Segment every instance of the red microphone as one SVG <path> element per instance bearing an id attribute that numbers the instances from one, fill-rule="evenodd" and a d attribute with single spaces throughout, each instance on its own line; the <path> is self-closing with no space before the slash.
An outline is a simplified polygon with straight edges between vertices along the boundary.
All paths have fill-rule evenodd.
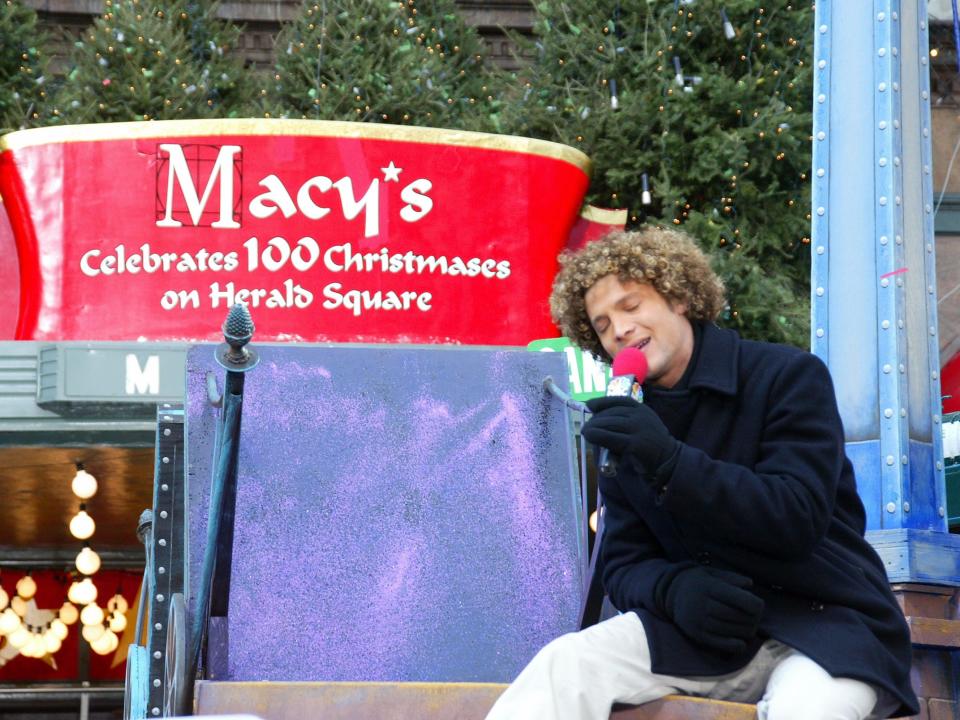
<path id="1" fill-rule="evenodd" d="M 645 379 L 648 371 L 648 362 L 646 356 L 639 348 L 629 347 L 620 351 L 614 359 L 612 367 L 612 378 L 606 389 L 606 397 L 631 397 L 638 402 L 643 402 L 641 385 Z M 616 462 L 611 456 L 608 448 L 602 447 L 599 456 L 599 467 L 601 474 L 608 478 L 616 475 Z"/>

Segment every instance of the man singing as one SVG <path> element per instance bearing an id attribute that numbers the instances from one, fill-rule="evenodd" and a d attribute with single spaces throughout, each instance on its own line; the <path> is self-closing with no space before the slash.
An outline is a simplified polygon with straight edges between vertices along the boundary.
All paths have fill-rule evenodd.
<path id="1" fill-rule="evenodd" d="M 621 615 L 555 640 L 540 651 L 495 705 L 487 720 L 607 720 L 614 703 L 642 704 L 673 693 L 756 704 L 759 720 L 859 720 L 917 714 L 919 705 L 909 679 L 911 648 L 908 628 L 889 586 L 882 562 L 864 538 L 865 522 L 829 372 L 819 358 L 795 348 L 745 340 L 713 323 L 725 304 L 723 285 L 691 238 L 673 230 L 650 228 L 614 234 L 562 258 L 550 306 L 560 330 L 584 349 L 609 360 L 626 347 L 641 348 L 649 363 L 642 404 L 628 398 L 602 397 L 587 403 L 594 414 L 581 430 L 587 441 L 610 450 L 618 464 L 615 477 L 600 477 L 605 526 L 601 548 L 604 588 Z"/>

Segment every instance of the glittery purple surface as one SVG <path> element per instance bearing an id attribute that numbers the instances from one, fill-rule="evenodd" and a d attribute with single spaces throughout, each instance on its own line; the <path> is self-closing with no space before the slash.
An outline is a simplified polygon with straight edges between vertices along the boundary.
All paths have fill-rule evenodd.
<path id="1" fill-rule="evenodd" d="M 240 450 L 227 666 L 210 669 L 222 680 L 510 681 L 544 643 L 577 627 L 584 550 L 579 529 L 580 504 L 567 416 L 561 403 L 541 389 L 547 374 L 564 386 L 567 371 L 561 354 L 518 350 L 371 346 L 259 346 L 262 361 L 246 378 Z M 189 509 L 189 589 L 196 587 L 204 547 L 212 454 L 218 411 L 207 403 L 206 374 L 213 371 L 222 386 L 223 371 L 214 363 L 212 346 L 198 346 L 188 355 L 187 442 Z"/>

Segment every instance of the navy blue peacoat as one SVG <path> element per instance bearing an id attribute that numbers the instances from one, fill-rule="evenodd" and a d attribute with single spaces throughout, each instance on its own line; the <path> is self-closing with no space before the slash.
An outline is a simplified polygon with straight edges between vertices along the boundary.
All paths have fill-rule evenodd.
<path id="1" fill-rule="evenodd" d="M 902 703 L 897 714 L 917 714 L 919 705 L 910 683 L 911 643 L 905 619 L 889 587 L 882 561 L 864 538 L 865 514 L 845 448 L 843 430 L 828 369 L 816 356 L 791 347 L 747 341 L 708 322 L 702 325 L 694 366 L 688 375 L 687 420 L 677 463 L 664 484 L 640 477 L 641 468 L 621 462 L 616 477 L 599 479 L 605 506 L 602 552 L 604 585 L 612 603 L 621 611 L 636 610 L 648 635 L 654 672 L 677 676 L 709 676 L 730 673 L 746 664 L 766 637 L 774 638 L 809 656 L 834 676 L 861 679 L 885 690 Z M 692 562 L 735 571 L 753 578 L 754 592 L 766 601 L 758 638 L 744 653 L 729 656 L 692 643 L 657 608 L 653 595 L 658 579 L 676 564 Z M 647 402 L 670 425 L 655 392 L 648 393 Z"/>

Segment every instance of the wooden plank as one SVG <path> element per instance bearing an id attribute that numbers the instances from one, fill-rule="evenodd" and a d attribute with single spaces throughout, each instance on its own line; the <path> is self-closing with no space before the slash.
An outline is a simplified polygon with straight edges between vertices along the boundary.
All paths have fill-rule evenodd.
<path id="1" fill-rule="evenodd" d="M 611 720 L 756 720 L 756 705 L 726 702 L 692 697 L 669 696 L 642 706 L 620 709 L 615 709 L 611 716 Z"/>
<path id="2" fill-rule="evenodd" d="M 911 639 L 914 646 L 956 650 L 960 648 L 960 620 L 954 620 L 937 618 L 906 616 L 907 621 L 910 628 Z"/>
<path id="3" fill-rule="evenodd" d="M 300 720 L 304 717 L 317 716 L 321 709 L 324 720 L 482 720 L 506 686 L 501 684 L 467 683 L 291 682 L 223 682 L 201 681 L 197 687 L 197 715 L 249 713 L 267 720 Z M 671 696 L 642 706 L 617 708 L 610 720 L 754 720 L 755 706 L 685 697 Z"/>
<path id="4" fill-rule="evenodd" d="M 321 708 L 323 720 L 482 720 L 506 686 L 499 684 L 459 683 L 303 682 L 219 682 L 203 681 L 197 684 L 197 715 L 249 713 L 267 720 L 301 720 L 305 717 L 319 717 Z"/>

